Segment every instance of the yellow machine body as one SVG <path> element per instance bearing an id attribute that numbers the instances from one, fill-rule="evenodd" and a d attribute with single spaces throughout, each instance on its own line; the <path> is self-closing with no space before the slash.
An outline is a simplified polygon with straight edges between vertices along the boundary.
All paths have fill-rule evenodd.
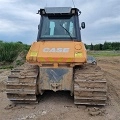
<path id="1" fill-rule="evenodd" d="M 80 64 L 86 63 L 87 60 L 86 51 L 84 44 L 82 42 L 66 41 L 43 41 L 41 42 L 34 42 L 31 47 L 27 55 L 26 60 L 30 63 L 36 64 L 40 66 L 44 66 L 49 67 L 49 65 L 53 65 L 53 67 L 58 67 L 63 65 L 67 66 L 65 65 L 71 65 L 69 66 L 74 67 L 76 65 L 82 65 Z"/>

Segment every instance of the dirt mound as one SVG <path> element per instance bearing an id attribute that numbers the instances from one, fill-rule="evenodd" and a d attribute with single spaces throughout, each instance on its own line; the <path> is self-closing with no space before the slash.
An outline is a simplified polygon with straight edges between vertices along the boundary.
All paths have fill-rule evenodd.
<path id="1" fill-rule="evenodd" d="M 1 92 L 5 91 L 6 87 L 6 83 L 9 73 L 10 75 L 10 70 L 2 70 L 1 68 L 0 73 L 0 92 Z"/>
<path id="2" fill-rule="evenodd" d="M 3 82 L 0 82 L 0 92 L 1 92 L 5 91 L 6 87 L 6 85 L 5 81 L 1 81 Z"/>
<path id="3" fill-rule="evenodd" d="M 24 64 L 26 60 L 25 59 L 27 53 L 28 52 L 24 50 L 24 51 L 21 52 L 14 61 L 13 64 L 14 69 L 16 67 Z"/>

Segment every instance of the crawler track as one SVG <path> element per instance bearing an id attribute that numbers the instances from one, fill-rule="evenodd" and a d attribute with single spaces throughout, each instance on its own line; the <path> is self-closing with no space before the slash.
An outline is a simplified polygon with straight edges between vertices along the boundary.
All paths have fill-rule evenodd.
<path id="1" fill-rule="evenodd" d="M 6 88 L 7 96 L 9 99 L 10 100 L 14 102 L 15 103 L 37 103 L 37 97 L 36 99 L 37 91 L 37 83 L 36 85 L 37 81 L 38 71 L 37 66 L 33 66 L 26 63 L 25 65 L 21 66 L 21 68 L 12 70 L 10 75 L 8 77 Z"/>
<path id="2" fill-rule="evenodd" d="M 82 66 L 81 68 L 77 68 L 75 71 L 74 78 L 74 102 L 75 104 L 92 105 L 104 105 L 106 104 L 107 96 L 107 89 L 106 80 L 104 79 L 104 75 L 100 68 L 96 65 L 87 64 L 87 65 Z"/>

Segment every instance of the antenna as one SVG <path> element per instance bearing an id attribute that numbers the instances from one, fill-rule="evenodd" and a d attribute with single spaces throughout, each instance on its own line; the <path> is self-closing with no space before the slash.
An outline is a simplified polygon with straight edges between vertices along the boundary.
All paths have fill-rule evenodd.
<path id="1" fill-rule="evenodd" d="M 44 7 L 47 7 L 47 0 L 46 1 L 46 6 Z"/>
<path id="2" fill-rule="evenodd" d="M 74 7 L 75 9 L 75 5 L 74 0 L 72 0 Z"/>

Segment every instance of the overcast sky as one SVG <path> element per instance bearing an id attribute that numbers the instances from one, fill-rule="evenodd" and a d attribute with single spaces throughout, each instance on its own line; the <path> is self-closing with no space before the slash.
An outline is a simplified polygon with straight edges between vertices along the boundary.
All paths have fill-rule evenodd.
<path id="1" fill-rule="evenodd" d="M 13 41 L 11 42 L 17 41 L 21 41 L 24 43 L 30 44 L 37 39 L 37 30 L 40 16 L 36 14 L 38 9 L 46 7 L 44 6 L 51 7 L 63 7 L 61 6 L 73 7 L 73 5 L 72 0 L 0 0 L 0 40 L 9 41 Z M 104 43 L 105 41 L 110 42 L 120 42 L 120 0 L 74 0 L 75 6 L 80 9 L 82 13 L 79 18 L 81 22 L 85 21 L 86 23 L 86 29 L 82 30 L 82 41 L 85 43 L 89 44 L 94 43 L 92 44 L 100 43 Z"/>

